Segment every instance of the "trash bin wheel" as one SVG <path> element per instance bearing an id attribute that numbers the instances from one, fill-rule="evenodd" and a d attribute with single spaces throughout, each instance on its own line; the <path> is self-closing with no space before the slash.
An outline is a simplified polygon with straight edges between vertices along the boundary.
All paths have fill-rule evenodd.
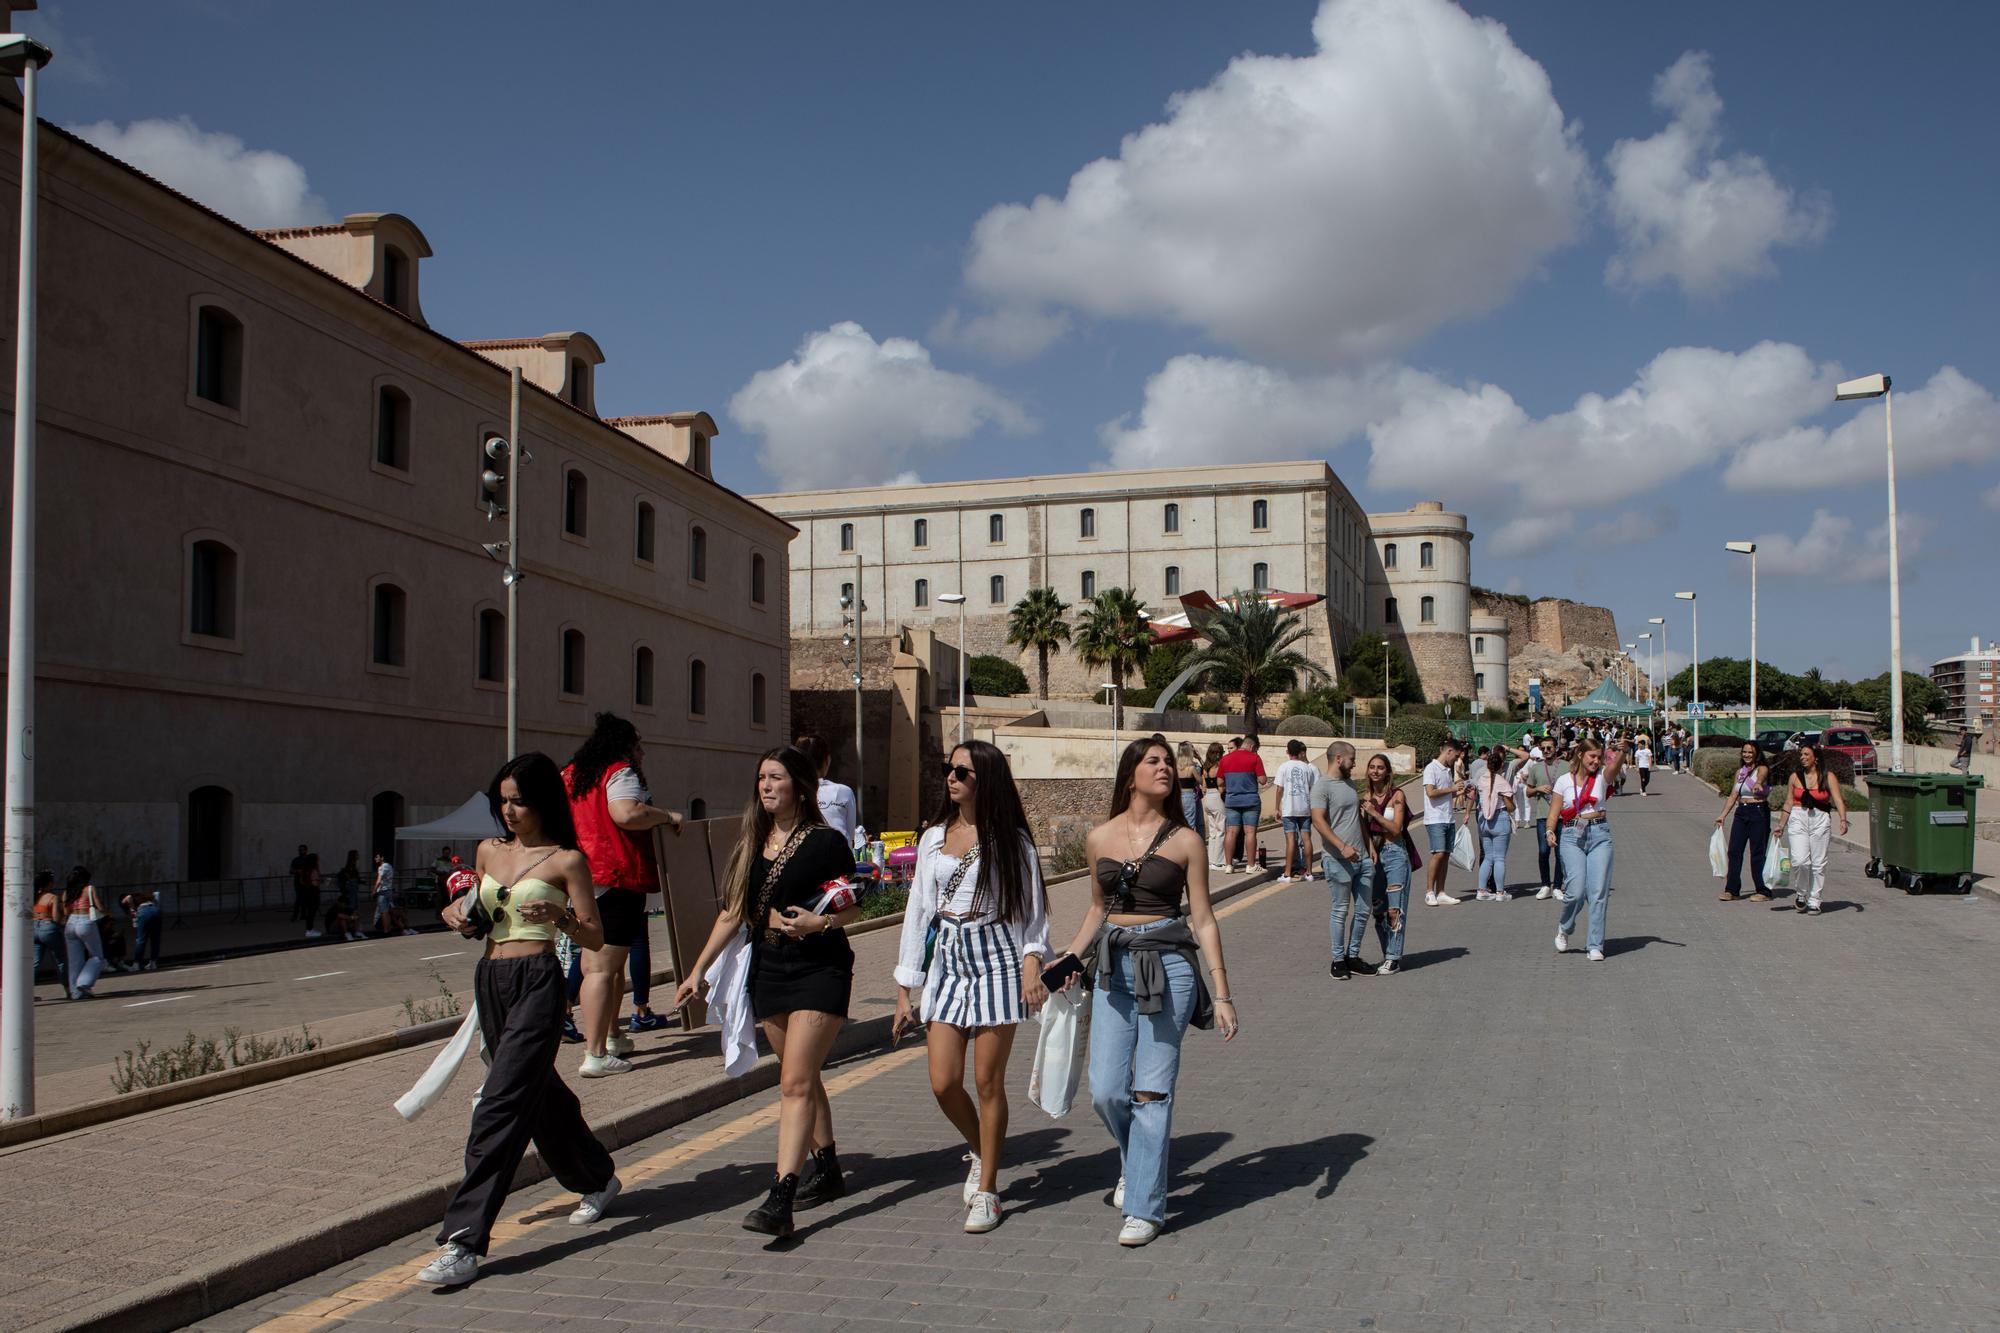
<path id="1" fill-rule="evenodd" d="M 1864 865 L 1864 875 L 1872 880 L 1881 877 L 1881 864 L 1879 860 L 1871 858 Z"/>
<path id="2" fill-rule="evenodd" d="M 1968 895 L 1972 893 L 1973 887 L 1973 876 L 1971 872 L 1966 872 L 1959 875 L 1957 879 L 1957 889 L 1959 893 Z"/>

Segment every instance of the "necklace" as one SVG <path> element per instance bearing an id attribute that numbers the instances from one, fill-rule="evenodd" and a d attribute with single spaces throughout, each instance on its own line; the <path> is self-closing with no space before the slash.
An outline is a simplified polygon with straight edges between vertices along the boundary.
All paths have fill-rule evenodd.
<path id="1" fill-rule="evenodd" d="M 1157 834 L 1162 826 L 1167 822 L 1164 814 L 1141 836 L 1137 823 L 1129 812 L 1126 814 L 1129 860 L 1138 860 L 1141 846 Z"/>
<path id="2" fill-rule="evenodd" d="M 771 832 L 766 838 L 764 844 L 764 852 L 767 859 L 783 848 L 797 828 L 797 821 L 795 820 L 789 825 L 780 825 L 774 822 Z M 775 847 L 772 845 L 775 838 Z"/>

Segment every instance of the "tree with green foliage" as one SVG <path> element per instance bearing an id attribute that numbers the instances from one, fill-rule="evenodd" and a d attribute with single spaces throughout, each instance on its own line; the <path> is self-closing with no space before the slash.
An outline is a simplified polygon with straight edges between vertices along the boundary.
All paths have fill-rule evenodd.
<path id="1" fill-rule="evenodd" d="M 1032 648 L 1037 652 L 1039 672 L 1039 697 L 1046 700 L 1049 695 L 1049 656 L 1051 651 L 1069 642 L 1072 636 L 1072 629 L 1066 617 L 1070 609 L 1053 587 L 1039 587 L 1031 589 L 1010 611 L 1006 642 L 1019 647 Z"/>
<path id="2" fill-rule="evenodd" d="M 1124 682 L 1133 670 L 1144 666 L 1152 650 L 1155 639 L 1142 602 L 1127 589 L 1112 586 L 1085 603 L 1072 637 L 1072 648 L 1086 667 L 1112 671 L 1114 726 L 1122 731 L 1124 723 Z"/>
<path id="3" fill-rule="evenodd" d="M 1370 631 L 1350 639 L 1341 655 L 1342 679 L 1353 698 L 1380 698 L 1383 693 L 1382 678 L 1385 642 L 1381 633 Z M 1397 646 L 1389 655 L 1392 700 L 1397 703 L 1413 704 L 1422 701 L 1421 682 L 1406 649 Z"/>
<path id="4" fill-rule="evenodd" d="M 1012 696 L 1026 693 L 1028 686 L 1026 675 L 1016 662 L 996 655 L 976 655 L 970 659 L 968 671 L 968 691 L 979 696 Z"/>
<path id="5" fill-rule="evenodd" d="M 1191 700 L 1185 689 L 1171 700 L 1160 698 L 1158 692 L 1165 689 L 1181 671 L 1198 646 L 1197 641 L 1189 639 L 1168 643 L 1157 643 L 1145 661 L 1143 672 L 1145 686 L 1154 694 L 1147 702 L 1161 709 L 1188 709 Z M 1131 696 L 1136 702 L 1138 696 L 1135 690 Z"/>
<path id="6" fill-rule="evenodd" d="M 1403 715 L 1391 719 L 1384 733 L 1384 744 L 1389 747 L 1412 746 L 1415 752 L 1415 761 L 1419 771 L 1436 757 L 1443 744 L 1451 738 L 1451 730 L 1444 721 L 1435 718 Z"/>
<path id="7" fill-rule="evenodd" d="M 1284 717 L 1303 716 L 1316 718 L 1336 728 L 1334 735 L 1345 735 L 1345 708 L 1351 698 L 1345 689 L 1338 685 L 1322 685 L 1306 689 L 1293 690 L 1284 698 L 1283 713 Z"/>
<path id="8" fill-rule="evenodd" d="M 1198 628 L 1205 642 L 1188 658 L 1188 665 L 1202 667 L 1201 678 L 1240 692 L 1244 702 L 1245 734 L 1254 738 L 1259 732 L 1259 708 L 1266 695 L 1295 686 L 1302 677 L 1311 680 L 1325 679 L 1327 672 L 1297 649 L 1309 633 L 1299 617 L 1257 594 L 1237 592 L 1201 617 Z"/>

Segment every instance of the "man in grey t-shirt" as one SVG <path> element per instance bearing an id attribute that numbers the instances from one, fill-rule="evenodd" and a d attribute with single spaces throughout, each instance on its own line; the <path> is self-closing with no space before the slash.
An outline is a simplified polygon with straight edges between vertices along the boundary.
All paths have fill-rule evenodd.
<path id="1" fill-rule="evenodd" d="M 1347 980 L 1359 958 L 1362 938 L 1372 910 L 1374 869 L 1362 831 L 1358 793 L 1350 781 L 1356 755 L 1352 745 L 1338 740 L 1328 747 L 1325 773 L 1314 783 L 1311 794 L 1311 820 L 1323 843 L 1322 862 L 1331 897 L 1330 924 L 1331 955 L 1330 976 Z"/>

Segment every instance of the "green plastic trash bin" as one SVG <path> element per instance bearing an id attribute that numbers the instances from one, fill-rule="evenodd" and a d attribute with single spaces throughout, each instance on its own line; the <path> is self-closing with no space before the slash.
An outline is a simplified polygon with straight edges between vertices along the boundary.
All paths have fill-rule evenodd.
<path id="1" fill-rule="evenodd" d="M 1869 796 L 1870 860 L 1865 871 L 1883 882 L 1913 892 L 1932 890 L 1971 891 L 1977 794 L 1984 778 L 1954 773 L 1879 773 L 1866 776 Z"/>

